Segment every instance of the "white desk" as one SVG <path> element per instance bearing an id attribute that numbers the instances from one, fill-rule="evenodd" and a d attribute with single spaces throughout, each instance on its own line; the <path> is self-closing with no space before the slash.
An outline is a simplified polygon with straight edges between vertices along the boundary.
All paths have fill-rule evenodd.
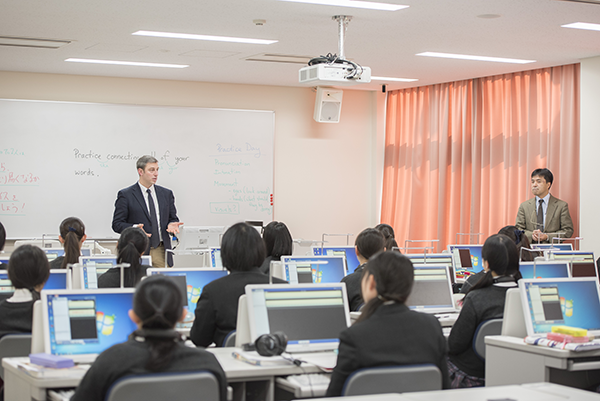
<path id="1" fill-rule="evenodd" d="M 516 401 L 596 401 L 600 400 L 600 395 L 595 393 L 550 383 L 537 383 L 532 384 L 501 386 L 492 388 L 488 387 L 420 392 L 397 394 L 388 394 L 346 397 L 342 398 L 345 401 L 465 401 L 507 400 Z M 311 401 L 331 401 L 331 398 L 311 399 Z"/>
<path id="2" fill-rule="evenodd" d="M 316 373 L 320 372 L 319 368 L 313 365 L 303 363 L 301 368 L 296 366 L 292 363 L 284 365 L 260 366 L 255 366 L 236 359 L 231 355 L 235 351 L 240 351 L 240 348 L 207 348 L 208 351 L 215 355 L 225 372 L 229 385 L 233 387 L 234 393 L 234 401 L 242 401 L 246 399 L 273 401 L 275 389 L 275 377 L 307 373 Z M 294 357 L 301 359 L 301 354 L 294 354 Z"/>
<path id="3" fill-rule="evenodd" d="M 522 338 L 503 336 L 489 336 L 485 338 L 486 348 L 486 386 L 492 386 L 541 382 L 550 382 L 580 388 L 586 388 L 591 385 L 600 382 L 600 350 L 577 352 L 525 344 Z"/>

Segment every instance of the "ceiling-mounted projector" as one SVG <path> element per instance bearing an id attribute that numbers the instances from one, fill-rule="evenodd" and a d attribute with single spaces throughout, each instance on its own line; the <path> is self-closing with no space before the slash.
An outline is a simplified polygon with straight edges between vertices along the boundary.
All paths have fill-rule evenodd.
<path id="1" fill-rule="evenodd" d="M 344 46 L 345 33 L 348 23 L 352 18 L 351 16 L 337 15 L 332 18 L 338 22 L 339 30 L 339 56 L 331 53 L 324 56 L 315 57 L 308 62 L 308 66 L 300 69 L 299 74 L 299 83 L 315 86 L 331 85 L 335 86 L 352 85 L 363 83 L 370 83 L 371 79 L 371 71 L 369 67 L 363 67 L 352 61 L 345 59 Z"/>
<path id="2" fill-rule="evenodd" d="M 303 67 L 299 72 L 299 82 L 302 84 L 309 84 L 313 86 L 330 85 L 340 86 L 345 85 L 353 85 L 361 83 L 369 83 L 371 80 L 371 71 L 369 67 L 364 67 L 358 66 L 359 72 L 355 73 L 356 66 L 351 64 L 335 64 L 322 63 Z"/>

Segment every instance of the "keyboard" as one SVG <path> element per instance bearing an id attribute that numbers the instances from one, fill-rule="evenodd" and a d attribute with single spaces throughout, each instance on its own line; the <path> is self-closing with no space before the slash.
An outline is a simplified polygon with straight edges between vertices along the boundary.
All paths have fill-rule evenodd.
<path id="1" fill-rule="evenodd" d="M 288 376 L 285 379 L 281 378 L 277 378 L 276 381 L 280 387 L 294 393 L 295 397 L 303 398 L 310 397 L 320 397 L 324 396 L 329 385 L 331 374 L 319 373 L 312 373 L 310 374 L 294 375 Z"/>
<path id="2" fill-rule="evenodd" d="M 48 398 L 48 400 L 55 401 L 69 401 L 74 394 L 76 389 L 72 389 L 52 390 L 48 390 L 47 394 Z"/>

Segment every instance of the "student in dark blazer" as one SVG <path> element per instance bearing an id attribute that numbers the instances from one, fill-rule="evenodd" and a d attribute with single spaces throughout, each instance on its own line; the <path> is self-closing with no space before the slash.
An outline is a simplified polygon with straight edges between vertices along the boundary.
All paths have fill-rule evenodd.
<path id="1" fill-rule="evenodd" d="M 361 282 L 364 268 L 369 258 L 374 255 L 384 250 L 385 239 L 382 233 L 378 230 L 374 228 L 367 228 L 360 233 L 356 238 L 355 243 L 355 251 L 360 264 L 353 272 L 342 279 L 341 282 L 345 283 L 349 302 L 350 311 L 358 311 L 360 306 L 364 304 L 361 292 Z"/>
<path id="2" fill-rule="evenodd" d="M 155 274 L 141 282 L 136 289 L 133 302 L 133 309 L 129 311 L 129 316 L 138 326 L 138 330 L 134 331 L 126 342 L 115 345 L 102 352 L 82 379 L 71 401 L 104 401 L 112 385 L 121 378 L 152 373 L 167 373 L 208 371 L 215 376 L 219 384 L 220 400 L 224 401 L 227 397 L 227 380 L 224 372 L 215 356 L 204 350 L 186 346 L 174 328 L 177 321 L 181 321 L 185 316 L 183 296 L 176 284 L 170 277 Z M 200 400 L 202 395 L 197 395 Z"/>
<path id="3" fill-rule="evenodd" d="M 64 256 L 60 256 L 50 262 L 50 268 L 53 269 L 67 268 L 67 264 L 74 264 L 79 262 L 79 257 L 81 253 L 81 246 L 87 237 L 85 233 L 85 226 L 79 218 L 73 217 L 68 217 L 61 222 L 59 229 L 60 233 L 59 240 L 63 245 L 65 253 Z"/>
<path id="4" fill-rule="evenodd" d="M 40 292 L 44 286 L 50 274 L 50 268 L 48 260 L 45 253 L 39 247 L 31 245 L 22 245 L 16 249 L 11 255 L 8 265 L 8 270 L 7 272 L 12 284 L 15 288 L 15 292 L 11 297 L 0 302 L 0 338 L 6 334 L 19 333 L 31 333 L 32 323 L 33 305 L 35 301 L 40 299 Z"/>
<path id="5" fill-rule="evenodd" d="M 414 279 L 414 271 L 412 263 L 409 259 L 397 252 L 387 251 L 378 254 L 371 258 L 365 267 L 361 284 L 363 297 L 366 302 L 361 315 L 356 323 L 341 333 L 338 357 L 327 392 L 327 396 L 340 396 L 347 377 L 359 369 L 374 367 L 423 364 L 434 364 L 440 369 L 442 376 L 442 388 L 448 388 L 449 384 L 446 361 L 446 343 L 440 324 L 434 316 L 409 310 L 405 302 L 411 291 Z"/>
<path id="6" fill-rule="evenodd" d="M 223 264 L 230 272 L 228 276 L 215 280 L 204 286 L 196 307 L 194 323 L 190 332 L 190 339 L 198 346 L 206 347 L 213 343 L 217 346 L 222 346 L 227 334 L 236 329 L 239 297 L 245 293 L 245 286 L 249 284 L 269 284 L 269 277 L 261 272 L 259 268 L 265 258 L 265 245 L 259 233 L 251 226 L 246 223 L 237 223 L 228 229 L 223 236 L 221 246 L 221 256 Z M 282 280 L 273 278 L 273 283 L 286 283 Z"/>
<path id="7" fill-rule="evenodd" d="M 149 241 L 147 236 L 141 228 L 135 227 L 129 227 L 122 232 L 117 245 L 117 264 L 126 263 L 130 264 L 128 268 L 124 268 L 123 287 L 128 288 L 132 288 L 136 286 L 146 274 L 147 266 L 141 264 L 140 259 L 147 247 Z M 120 267 L 113 267 L 107 271 L 98 278 L 98 288 L 120 288 Z"/>
<path id="8" fill-rule="evenodd" d="M 146 253 L 152 256 L 153 267 L 165 267 L 164 256 L 166 250 L 171 249 L 171 244 L 169 233 L 179 233 L 179 226 L 183 224 L 178 220 L 173 193 L 169 189 L 155 185 L 158 177 L 158 160 L 151 156 L 142 156 L 137 162 L 139 181 L 131 186 L 119 191 L 115 205 L 112 227 L 115 232 L 120 233 L 127 228 L 135 225 L 145 231 L 150 239 L 149 248 Z M 169 254 L 168 265 L 172 267 L 172 258 Z M 153 225 L 152 220 L 158 222 Z M 149 207 L 154 204 L 154 208 Z"/>

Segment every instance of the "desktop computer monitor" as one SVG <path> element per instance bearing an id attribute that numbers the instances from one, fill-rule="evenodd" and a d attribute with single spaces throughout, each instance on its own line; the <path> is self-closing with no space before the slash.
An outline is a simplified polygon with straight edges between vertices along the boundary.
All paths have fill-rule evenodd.
<path id="1" fill-rule="evenodd" d="M 281 284 L 269 285 L 247 285 L 245 289 L 248 309 L 251 342 L 254 342 L 260 335 L 282 331 L 288 338 L 287 352 L 303 352 L 323 350 L 335 350 L 339 345 L 339 333 L 351 325 L 345 284 L 341 283 L 334 284 L 316 284 L 294 285 Z"/>
<path id="2" fill-rule="evenodd" d="M 0 263 L 2 263 L 8 265 L 9 259 L 10 259 L 10 255 L 5 254 L 1 254 L 3 255 L 0 255 Z"/>
<path id="3" fill-rule="evenodd" d="M 453 266 L 452 253 L 433 253 L 429 254 L 419 253 L 410 253 L 403 255 L 410 259 L 413 265 L 420 264 L 428 264 L 443 265 L 448 266 L 451 280 L 452 284 L 456 283 L 456 278 Z"/>
<path id="4" fill-rule="evenodd" d="M 593 252 L 587 251 L 557 251 L 552 253 L 555 261 L 564 261 L 570 263 L 571 269 L 571 277 L 597 277 L 597 271 Z"/>
<path id="5" fill-rule="evenodd" d="M 346 260 L 347 267 L 349 272 L 352 273 L 360 264 L 357 257 L 355 247 L 353 246 L 312 246 L 312 254 L 315 256 L 345 256 Z"/>
<path id="6" fill-rule="evenodd" d="M 519 270 L 523 278 L 527 279 L 540 278 L 566 278 L 570 277 L 570 270 L 567 262 L 555 261 L 537 261 L 535 262 L 520 262 Z M 533 274 L 535 269 L 535 275 Z"/>
<path id="7" fill-rule="evenodd" d="M 222 262 L 221 255 L 221 251 L 219 247 L 211 247 L 210 250 L 210 254 L 211 266 L 214 268 L 222 268 L 224 267 Z"/>
<path id="8" fill-rule="evenodd" d="M 49 277 L 43 288 L 44 290 L 51 289 L 72 289 L 71 276 L 71 271 L 66 269 L 51 269 Z M 0 271 L 0 301 L 10 298 L 14 294 L 15 288 L 8 276 L 8 272 L 3 270 L 4 271 Z"/>
<path id="9" fill-rule="evenodd" d="M 218 269 L 176 268 L 151 268 L 147 269 L 147 276 L 158 274 L 166 275 L 175 279 L 181 290 L 187 303 L 187 313 L 184 321 L 177 324 L 177 329 L 191 329 L 194 321 L 196 306 L 204 286 L 209 283 L 217 279 L 224 277 L 228 274 L 228 270 Z"/>
<path id="10" fill-rule="evenodd" d="M 345 257 L 341 256 L 282 256 L 281 260 L 285 274 L 285 280 L 292 284 L 315 283 L 339 283 L 346 275 L 347 271 L 345 261 Z"/>
<path id="11" fill-rule="evenodd" d="M 129 289 L 71 290 L 43 290 L 41 296 L 44 333 L 44 349 L 46 353 L 72 358 L 76 362 L 92 362 L 97 355 L 112 345 L 126 341 L 128 337 L 137 327 L 128 316 L 128 312 L 132 307 L 134 288 Z"/>
<path id="12" fill-rule="evenodd" d="M 412 290 L 405 303 L 409 308 L 419 312 L 434 313 L 455 312 L 456 310 L 454 305 L 452 287 L 449 270 L 447 266 L 442 264 L 438 265 L 429 264 L 427 265 L 414 265 L 414 281 Z"/>
<path id="13" fill-rule="evenodd" d="M 186 225 L 180 227 L 180 232 L 178 236 L 179 243 L 176 250 L 191 250 L 208 249 L 211 247 L 220 247 L 220 240 L 225 230 L 225 226 L 184 226 Z"/>
<path id="14" fill-rule="evenodd" d="M 590 335 L 597 337 L 600 333 L 600 296 L 598 290 L 598 281 L 594 278 L 559 278 L 555 279 L 525 279 L 519 280 L 519 286 L 528 336 L 543 335 L 551 332 L 552 326 L 563 325 L 587 329 Z"/>
<path id="15" fill-rule="evenodd" d="M 466 279 L 470 276 L 475 274 L 483 270 L 483 262 L 481 253 L 483 245 L 479 244 L 470 244 L 468 245 L 448 245 L 448 251 L 452 254 L 454 271 L 457 279 L 460 280 Z"/>
<path id="16" fill-rule="evenodd" d="M 564 243 L 544 244 L 540 244 L 534 243 L 530 245 L 532 249 L 548 250 L 557 251 L 573 251 L 573 245 L 570 243 Z"/>
<path id="17" fill-rule="evenodd" d="M 61 248 L 47 248 L 43 249 L 48 259 L 48 261 L 52 261 L 57 258 L 61 256 L 64 256 L 65 251 Z"/>
<path id="18" fill-rule="evenodd" d="M 117 264 L 117 255 L 100 256 L 96 255 L 94 256 L 80 256 L 79 263 L 81 266 L 81 271 L 78 276 L 80 282 L 78 287 L 84 289 L 94 289 L 98 288 L 97 282 L 99 277 Z M 140 259 L 140 264 L 147 266 L 152 266 L 151 255 L 142 255 Z"/>

